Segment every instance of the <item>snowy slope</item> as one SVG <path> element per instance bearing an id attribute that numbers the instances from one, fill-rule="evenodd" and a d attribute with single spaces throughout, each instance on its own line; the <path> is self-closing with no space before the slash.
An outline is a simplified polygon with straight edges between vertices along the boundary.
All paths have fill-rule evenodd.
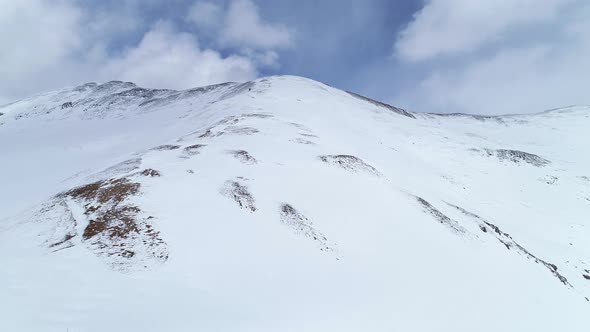
<path id="1" fill-rule="evenodd" d="M 494 117 L 411 113 L 300 77 L 270 77 L 243 84 L 232 83 L 184 91 L 142 89 L 129 82 L 90 84 L 49 93 L 0 107 L 0 323 L 1 331 L 362 331 L 587 331 L 590 324 L 590 138 L 590 108 L 572 107 L 537 114 Z"/>

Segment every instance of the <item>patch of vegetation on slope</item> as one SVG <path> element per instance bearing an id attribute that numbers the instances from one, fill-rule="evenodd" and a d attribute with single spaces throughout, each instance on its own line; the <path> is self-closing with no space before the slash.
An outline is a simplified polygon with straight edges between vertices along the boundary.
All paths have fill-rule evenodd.
<path id="1" fill-rule="evenodd" d="M 166 244 L 161 238 L 159 232 L 153 228 L 150 222 L 154 217 L 150 216 L 143 218 L 139 207 L 129 202 L 129 198 L 140 194 L 140 183 L 131 181 L 127 178 L 112 178 L 80 186 L 63 193 L 56 197 L 62 201 L 71 200 L 82 206 L 84 216 L 88 219 L 88 223 L 83 230 L 82 237 L 82 242 L 87 244 L 98 256 L 106 257 L 113 268 L 122 271 L 148 267 L 148 262 L 155 262 L 164 263 L 168 258 L 168 252 Z M 71 235 L 66 233 L 66 237 Z"/>

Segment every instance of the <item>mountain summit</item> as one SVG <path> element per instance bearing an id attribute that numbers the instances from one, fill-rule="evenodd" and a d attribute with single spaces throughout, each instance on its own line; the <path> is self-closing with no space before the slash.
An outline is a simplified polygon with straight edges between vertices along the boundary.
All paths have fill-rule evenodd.
<path id="1" fill-rule="evenodd" d="M 0 284 L 0 331 L 325 331 L 587 331 L 590 311 L 590 108 L 572 107 L 530 115 L 494 116 L 414 113 L 302 77 L 279 76 L 242 83 L 228 83 L 181 91 L 142 88 L 130 82 L 91 83 L 35 96 L 0 107 Z"/>

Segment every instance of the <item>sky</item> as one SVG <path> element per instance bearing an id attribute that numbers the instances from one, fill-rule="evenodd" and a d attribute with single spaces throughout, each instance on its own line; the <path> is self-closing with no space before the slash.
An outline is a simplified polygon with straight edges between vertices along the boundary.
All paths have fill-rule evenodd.
<path id="1" fill-rule="evenodd" d="M 245 81 L 268 75 L 297 75 L 311 78 L 341 89 L 349 90 L 414 111 L 451 113 L 458 112 L 482 114 L 533 113 L 564 106 L 590 104 L 590 1 L 584 0 L 285 0 L 164 0 L 0 0 L 0 105 L 42 92 L 94 81 L 125 80 L 150 88 L 183 89 L 229 81 Z"/>

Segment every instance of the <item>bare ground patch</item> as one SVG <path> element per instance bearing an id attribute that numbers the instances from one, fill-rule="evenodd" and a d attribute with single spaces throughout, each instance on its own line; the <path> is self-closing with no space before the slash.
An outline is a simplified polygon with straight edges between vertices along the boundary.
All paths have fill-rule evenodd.
<path id="1" fill-rule="evenodd" d="M 492 235 L 509 250 L 513 249 L 517 252 L 532 260 L 536 263 L 545 266 L 560 282 L 569 287 L 573 286 L 568 282 L 567 278 L 560 273 L 557 266 L 542 259 L 533 254 L 517 242 L 507 233 L 503 231 L 497 226 L 487 221 L 479 216 L 460 207 L 449 203 L 446 204 L 456 209 L 473 220 L 478 223 L 480 230 L 485 233 Z"/>
<path id="2" fill-rule="evenodd" d="M 162 145 L 155 147 L 149 150 L 154 151 L 160 151 L 175 150 L 180 148 L 181 147 L 180 145 L 176 145 L 166 144 L 167 145 Z"/>
<path id="3" fill-rule="evenodd" d="M 239 126 L 231 125 L 224 128 L 225 129 L 218 130 L 216 125 L 206 129 L 203 133 L 198 136 L 198 138 L 208 138 L 219 137 L 225 135 L 252 135 L 260 132 L 256 128 L 245 126 Z"/>
<path id="4" fill-rule="evenodd" d="M 528 164 L 537 167 L 543 167 L 549 165 L 550 161 L 537 155 L 530 153 L 522 151 L 517 150 L 501 149 L 486 149 L 488 148 L 482 150 L 476 149 L 471 150 L 478 152 L 483 152 L 485 156 L 492 157 L 496 157 L 498 160 L 508 162 L 515 164 Z"/>
<path id="5" fill-rule="evenodd" d="M 247 113 L 240 115 L 241 120 L 242 119 L 247 118 L 255 118 L 266 119 L 274 117 L 274 115 L 270 113 Z"/>
<path id="6" fill-rule="evenodd" d="M 253 196 L 249 191 L 247 186 L 237 181 L 230 181 L 232 180 L 226 182 L 220 191 L 221 194 L 237 203 L 240 208 L 247 210 L 254 213 L 257 209 L 255 205 L 255 200 Z"/>
<path id="7" fill-rule="evenodd" d="M 148 169 L 143 170 L 140 174 L 143 176 L 150 177 L 159 177 L 161 176 L 161 172 L 157 170 L 148 168 Z"/>
<path id="8" fill-rule="evenodd" d="M 450 218 L 437 209 L 427 201 L 421 197 L 415 196 L 416 199 L 421 206 L 422 206 L 423 210 L 431 215 L 438 221 L 442 224 L 448 227 L 456 233 L 461 234 L 465 234 L 466 232 L 465 228 L 462 227 L 457 221 Z"/>
<path id="9" fill-rule="evenodd" d="M 350 172 L 357 173 L 364 173 L 376 176 L 383 176 L 377 169 L 365 162 L 361 159 L 355 156 L 349 155 L 323 155 L 318 157 L 320 161 L 321 161 L 327 164 L 334 165 L 339 167 Z"/>
<path id="10" fill-rule="evenodd" d="M 216 127 L 209 127 L 211 128 L 207 128 L 203 133 L 198 136 L 198 138 L 208 138 L 217 137 L 222 135 L 225 133 L 222 131 L 218 132 L 214 132 L 214 128 Z"/>
<path id="11" fill-rule="evenodd" d="M 194 145 L 187 146 L 183 149 L 183 153 L 181 157 L 186 159 L 197 155 L 200 154 L 201 150 L 207 145 L 203 144 L 192 144 Z"/>
<path id="12" fill-rule="evenodd" d="M 549 185 L 554 185 L 558 182 L 559 178 L 555 176 L 549 175 L 544 176 L 546 177 L 540 178 L 537 180 L 545 183 Z"/>
<path id="13" fill-rule="evenodd" d="M 314 240 L 320 248 L 320 250 L 330 252 L 334 250 L 333 246 L 328 244 L 328 239 L 321 233 L 314 228 L 311 220 L 295 209 L 292 205 L 285 203 L 281 204 L 279 211 L 280 213 L 280 219 L 282 223 L 288 226 L 292 229 L 299 235 Z"/>
<path id="14" fill-rule="evenodd" d="M 236 159 L 245 164 L 250 164 L 248 165 L 256 164 L 258 163 L 257 159 L 256 159 L 246 151 L 244 150 L 230 150 L 226 152 L 231 155 Z"/>

